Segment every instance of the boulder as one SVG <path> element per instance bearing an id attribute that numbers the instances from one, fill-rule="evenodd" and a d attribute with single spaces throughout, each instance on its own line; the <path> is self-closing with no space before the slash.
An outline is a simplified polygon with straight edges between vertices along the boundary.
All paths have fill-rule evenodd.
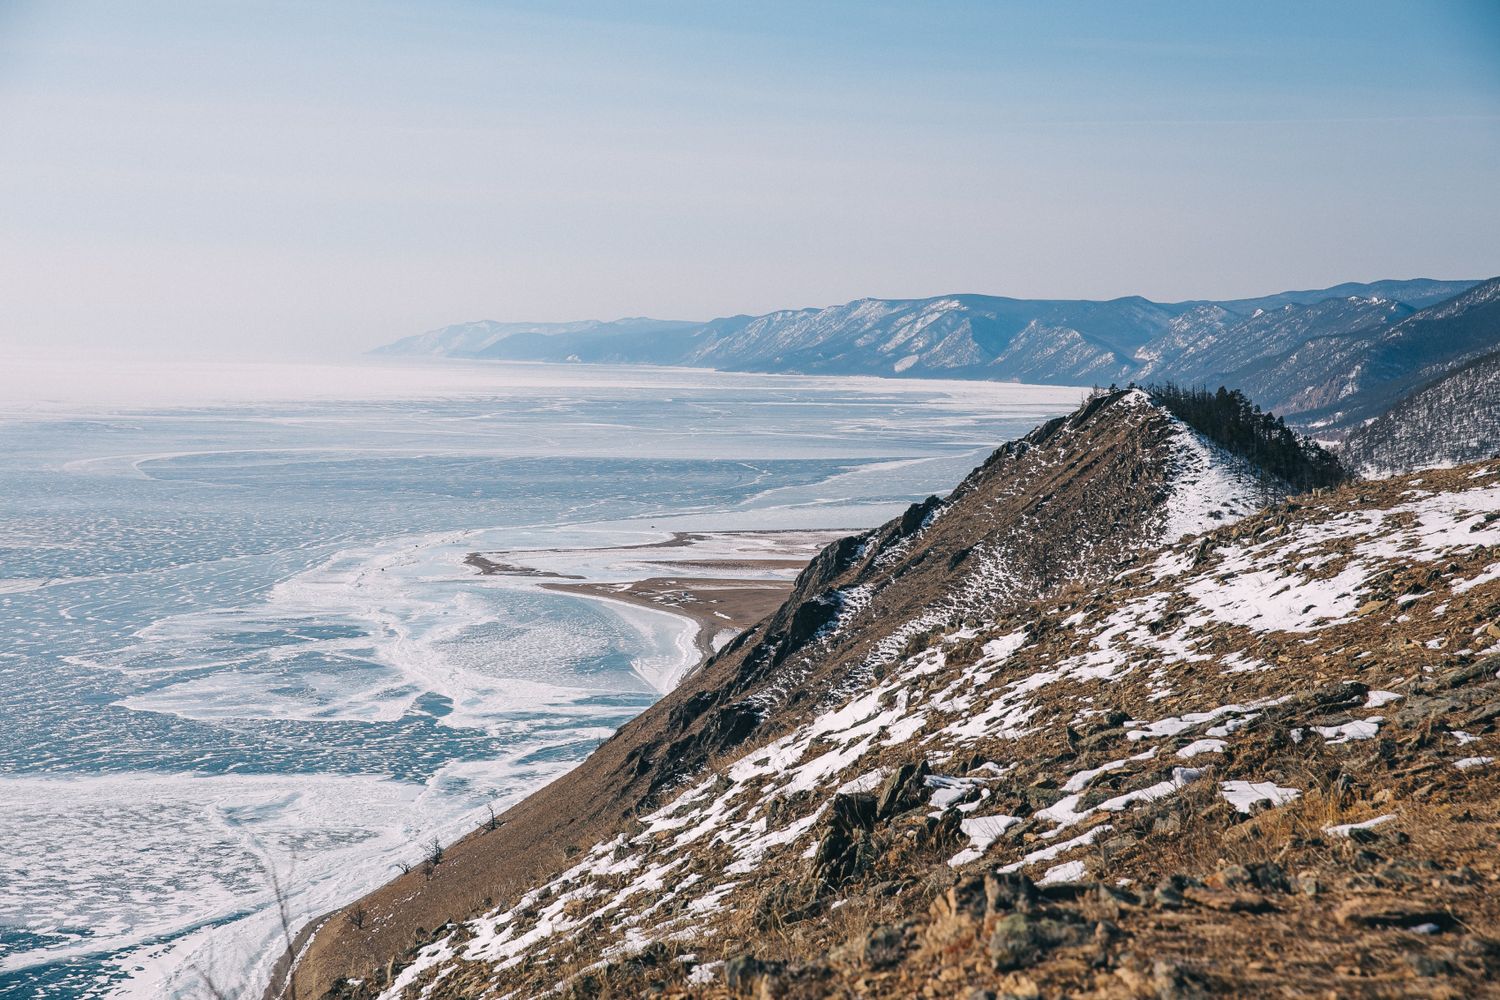
<path id="1" fill-rule="evenodd" d="M 741 954 L 725 961 L 724 972 L 725 983 L 730 990 L 743 995 L 751 994 L 767 977 L 775 975 L 782 970 L 783 964 L 779 962 L 771 962 L 760 960 L 752 954 Z"/>
<path id="2" fill-rule="evenodd" d="M 997 971 L 1010 971 L 1027 968 L 1038 963 L 1048 951 L 1059 946 L 1082 944 L 1089 936 L 1089 931 L 1081 925 L 1064 922 L 1060 920 L 1018 912 L 1010 914 L 999 921 L 989 941 L 990 957 Z"/>
<path id="3" fill-rule="evenodd" d="M 928 798 L 925 782 L 930 770 L 926 760 L 904 764 L 886 778 L 879 791 L 875 806 L 875 817 L 880 821 L 925 804 Z"/>

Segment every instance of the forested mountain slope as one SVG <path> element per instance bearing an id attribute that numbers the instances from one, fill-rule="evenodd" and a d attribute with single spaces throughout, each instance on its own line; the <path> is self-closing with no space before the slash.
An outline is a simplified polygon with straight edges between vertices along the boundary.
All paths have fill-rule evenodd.
<path id="1" fill-rule="evenodd" d="M 1401 471 L 1452 465 L 1500 455 L 1500 351 L 1484 356 L 1411 393 L 1381 415 L 1353 432 L 1340 452 L 1352 470 L 1374 478 Z"/>
<path id="2" fill-rule="evenodd" d="M 1385 411 L 1412 390 L 1500 347 L 1500 279 L 1492 279 L 1386 328 L 1318 338 L 1244 378 L 1240 384 L 1249 395 L 1303 425 L 1317 427 L 1321 433 L 1345 431 Z"/>

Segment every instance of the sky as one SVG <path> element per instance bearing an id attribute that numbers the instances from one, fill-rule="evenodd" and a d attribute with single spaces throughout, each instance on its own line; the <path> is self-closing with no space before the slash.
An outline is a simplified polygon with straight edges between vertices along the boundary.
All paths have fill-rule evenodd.
<path id="1" fill-rule="evenodd" d="M 0 351 L 200 357 L 339 358 L 421 330 L 473 319 L 544 321 L 641 315 L 693 319 L 881 297 L 977 292 L 1028 297 L 1224 298 L 1388 277 L 1476 278 L 1500 273 L 1500 2 L 1029 3 L 573 2 L 93 2 L 0 0 Z"/>

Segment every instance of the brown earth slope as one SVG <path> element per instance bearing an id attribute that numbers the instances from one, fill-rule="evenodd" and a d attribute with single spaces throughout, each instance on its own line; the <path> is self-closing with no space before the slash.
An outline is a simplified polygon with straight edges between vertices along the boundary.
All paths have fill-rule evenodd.
<path id="1" fill-rule="evenodd" d="M 1103 586 L 1070 586 L 914 643 L 859 691 L 836 694 L 783 733 L 718 759 L 560 872 L 467 921 L 426 934 L 375 980 L 341 985 L 341 995 L 447 999 L 484 996 L 911 997 L 1490 997 L 1500 968 L 1500 510 L 1500 462 L 1359 485 L 1283 503 L 1239 523 L 1130 560 Z"/>
<path id="2" fill-rule="evenodd" d="M 1056 420 L 1001 448 L 945 499 L 932 498 L 879 529 L 829 545 L 799 577 L 788 601 L 598 749 L 586 763 L 505 813 L 493 829 L 483 828 L 447 849 L 442 863 L 429 871 L 413 871 L 322 923 L 298 966 L 298 993 L 320 996 L 348 977 L 373 985 L 390 974 L 393 962 L 434 929 L 499 905 L 575 863 L 576 858 L 713 762 L 791 732 L 826 706 L 868 688 L 891 666 L 936 632 L 995 620 L 1067 585 L 1106 578 L 1134 553 L 1168 535 L 1206 527 L 1258 508 L 1282 491 L 1238 461 L 1206 445 L 1137 391 L 1099 396 L 1069 418 Z"/>

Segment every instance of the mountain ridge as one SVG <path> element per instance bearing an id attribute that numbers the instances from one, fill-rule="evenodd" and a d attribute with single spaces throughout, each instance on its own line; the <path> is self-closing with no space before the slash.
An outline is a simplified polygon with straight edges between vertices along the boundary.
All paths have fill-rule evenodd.
<path id="1" fill-rule="evenodd" d="M 1306 391 L 1312 406 L 1297 405 L 1303 423 L 1317 427 L 1349 428 L 1380 414 L 1410 391 L 1500 346 L 1500 278 L 1487 280 L 1447 300 L 1418 311 L 1378 332 L 1377 336 L 1342 345 L 1337 337 L 1328 338 L 1336 353 L 1344 354 L 1337 367 L 1339 374 L 1314 382 Z M 1311 359 L 1298 358 L 1297 367 L 1305 372 Z M 1290 385 L 1289 373 L 1282 378 Z"/>
<path id="2" fill-rule="evenodd" d="M 1159 302 L 1135 294 L 1104 299 L 1029 299 L 973 292 L 955 292 L 915 298 L 864 297 L 841 305 L 849 306 L 861 303 L 911 303 L 943 300 L 968 301 L 985 300 L 1052 305 L 1077 303 L 1100 305 L 1129 302 L 1187 312 L 1195 307 L 1217 305 L 1236 313 L 1248 314 L 1258 308 L 1269 309 L 1289 304 L 1310 305 L 1327 299 L 1353 296 L 1376 297 L 1403 302 L 1418 309 L 1435 304 L 1479 283 L 1484 279 L 1379 279 L 1368 282 L 1345 282 L 1322 289 L 1290 290 L 1269 295 L 1225 300 L 1199 299 Z M 660 319 L 648 317 L 624 317 L 614 320 L 542 321 L 511 321 L 477 320 L 458 323 L 403 338 L 370 350 L 371 354 L 417 353 L 425 349 L 424 340 L 445 331 L 483 330 L 498 337 L 516 333 L 563 334 L 632 327 L 703 327 L 712 323 L 819 312 L 839 305 L 788 308 L 761 314 L 740 313 L 705 321 Z M 460 345 L 466 356 L 476 348 Z"/>
<path id="3" fill-rule="evenodd" d="M 1113 384 L 1164 380 L 1186 385 L 1235 385 L 1297 424 L 1336 438 L 1413 386 L 1403 373 L 1371 381 L 1371 364 L 1425 363 L 1419 383 L 1442 373 L 1417 351 L 1403 350 L 1385 334 L 1431 320 L 1458 328 L 1463 319 L 1443 315 L 1443 303 L 1462 303 L 1487 281 L 1385 280 L 1235 300 L 1158 303 L 1136 295 L 1103 300 L 1022 299 L 976 293 L 909 299 L 864 298 L 841 304 L 718 318 L 702 323 L 639 319 L 569 324 L 462 324 L 417 335 L 376 350 L 383 355 L 556 362 L 635 363 L 715 368 L 729 371 L 1005 380 L 1050 384 Z M 1500 329 L 1478 333 L 1489 347 L 1500 348 Z M 1332 404 L 1363 391 L 1358 407 L 1340 409 Z"/>
<path id="4" fill-rule="evenodd" d="M 320 995 L 341 977 L 367 977 L 360 955 L 398 946 L 415 931 L 462 917 L 482 896 L 499 897 L 505 884 L 539 878 L 572 862 L 563 844 L 585 849 L 713 762 L 776 739 L 872 683 L 929 636 L 1012 611 L 1046 594 L 1090 580 L 1104 581 L 1137 550 L 1237 520 L 1291 493 L 1288 485 L 1206 439 L 1137 389 L 1098 394 L 1072 415 L 1048 421 L 1020 439 L 1004 444 L 943 498 L 931 497 L 885 525 L 831 544 L 804 569 L 782 609 L 734 640 L 657 703 L 603 744 L 586 764 L 502 815 L 497 826 L 450 847 L 439 871 L 403 877 L 361 903 L 381 931 L 368 934 L 338 918 L 324 926 L 300 967 L 304 994 Z"/>
<path id="5" fill-rule="evenodd" d="M 802 573 L 790 600 L 600 747 L 587 762 L 413 872 L 321 923 L 297 966 L 301 996 L 391 1000 L 496 997 L 861 997 L 1085 996 L 1109 1000 L 1247 995 L 1479 996 L 1500 970 L 1500 864 L 1492 851 L 1500 826 L 1500 633 L 1491 620 L 1500 592 L 1500 462 L 1289 497 L 1284 487 L 1225 455 L 1138 389 L 1105 393 L 998 450 L 945 498 L 931 497 L 885 525 L 831 544 Z"/>
<path id="6" fill-rule="evenodd" d="M 1417 388 L 1381 414 L 1354 430 L 1340 451 L 1349 467 L 1358 474 L 1374 477 L 1470 462 L 1500 456 L 1500 352 L 1490 352 Z"/>

